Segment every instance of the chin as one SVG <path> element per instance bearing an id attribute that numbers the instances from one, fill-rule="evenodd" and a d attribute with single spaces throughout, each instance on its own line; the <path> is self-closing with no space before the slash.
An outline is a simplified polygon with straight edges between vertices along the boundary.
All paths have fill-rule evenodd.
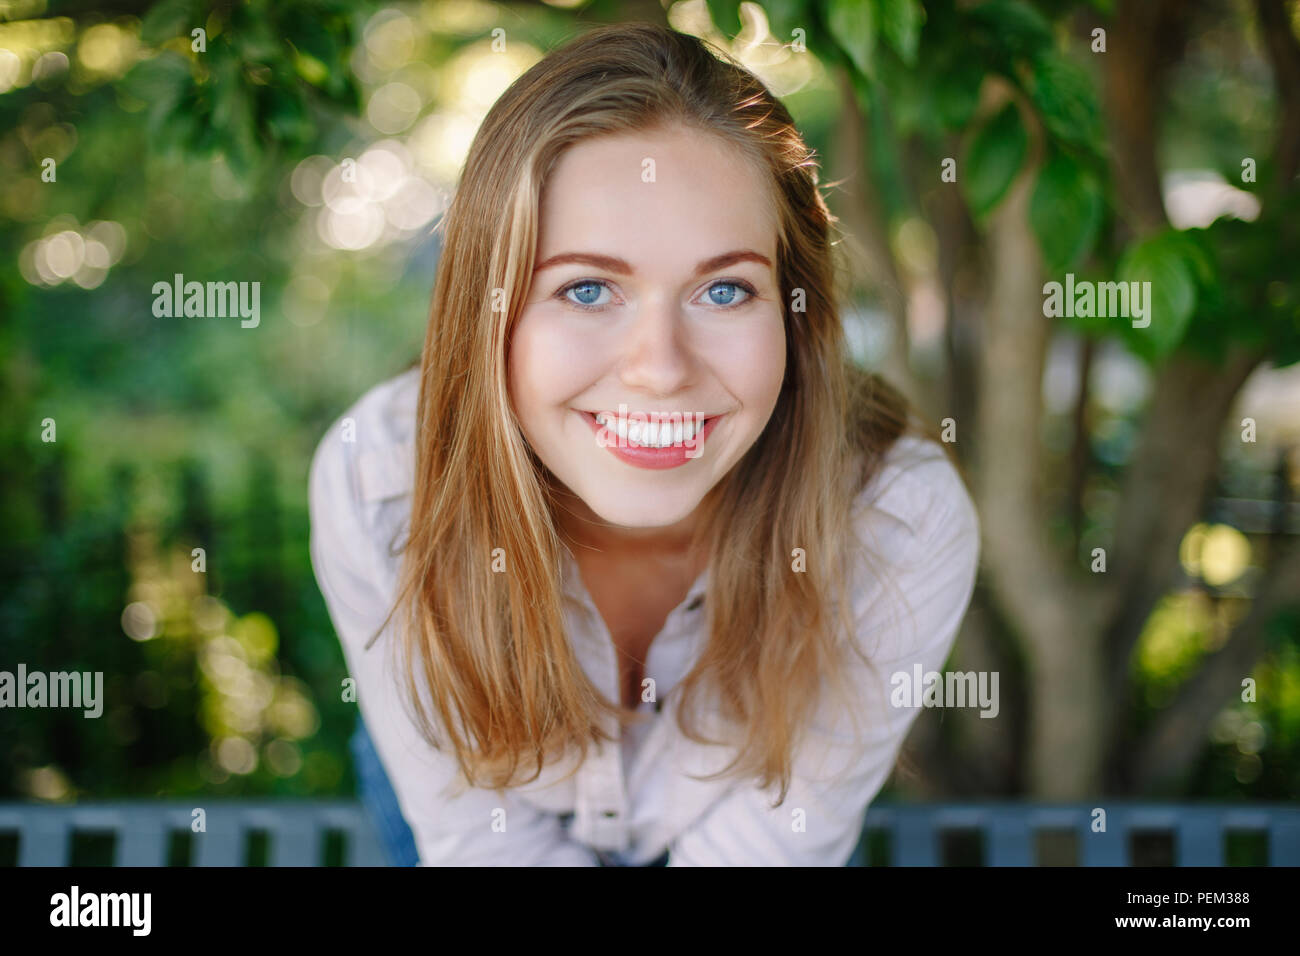
<path id="1" fill-rule="evenodd" d="M 668 527 L 678 523 L 687 518 L 700 503 L 701 498 L 682 499 L 675 496 L 671 499 L 645 494 L 635 494 L 636 500 L 606 493 L 580 495 L 593 512 L 606 522 L 619 527 L 645 529 Z"/>

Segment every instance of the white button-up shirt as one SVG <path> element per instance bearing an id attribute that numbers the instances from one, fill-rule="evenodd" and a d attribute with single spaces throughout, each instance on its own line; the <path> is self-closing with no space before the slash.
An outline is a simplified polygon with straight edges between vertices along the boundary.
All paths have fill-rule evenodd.
<path id="1" fill-rule="evenodd" d="M 794 755 L 794 770 L 786 802 L 773 810 L 774 794 L 733 776 L 707 781 L 692 778 L 721 770 L 735 753 L 733 748 L 696 744 L 679 733 L 675 690 L 707 640 L 705 597 L 708 571 L 700 576 L 649 647 L 644 676 L 654 679 L 657 703 L 640 704 L 650 722 L 623 731 L 618 745 L 594 745 L 577 773 L 562 780 L 572 761 L 545 765 L 538 780 L 503 792 L 469 787 L 460 776 L 453 753 L 437 751 L 420 737 L 403 704 L 403 688 L 391 663 L 396 615 L 381 638 L 366 650 L 395 597 L 401 545 L 409 525 L 418 367 L 371 388 L 330 428 L 313 455 L 309 481 L 311 561 L 355 682 L 359 707 L 416 842 L 421 865 L 596 865 L 602 859 L 641 865 L 669 852 L 669 865 L 844 865 L 856 846 L 868 805 L 885 782 L 918 709 L 891 705 L 891 675 L 925 674 L 942 669 L 971 596 L 979 555 L 979 525 L 972 501 L 953 466 L 934 443 L 913 437 L 900 438 L 858 500 L 854 518 L 864 555 L 851 581 L 858 646 L 871 658 L 874 674 L 854 655 L 847 664 L 861 733 L 824 698 L 805 743 Z M 620 697 L 617 657 L 611 638 L 566 548 L 563 585 L 577 603 L 567 615 L 568 633 L 587 676 L 613 702 Z M 707 735 L 727 739 L 705 706 L 695 705 Z M 620 739 L 616 720 L 609 733 Z"/>

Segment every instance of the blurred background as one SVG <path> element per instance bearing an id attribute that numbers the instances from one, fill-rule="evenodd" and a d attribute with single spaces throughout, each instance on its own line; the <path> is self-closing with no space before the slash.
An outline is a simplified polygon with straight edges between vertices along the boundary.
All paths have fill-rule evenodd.
<path id="1" fill-rule="evenodd" d="M 477 126 L 503 89 L 546 52 L 592 23 L 650 19 L 713 41 L 758 74 L 788 106 L 819 158 L 855 288 L 845 320 L 857 359 L 902 387 L 937 426 L 945 420 L 975 491 L 986 540 L 978 589 L 948 668 L 1000 672 L 1000 714 L 981 720 L 977 709 L 923 712 L 887 796 L 915 799 L 1089 800 L 1100 796 L 1278 802 L 1300 795 L 1300 365 L 1300 77 L 1299 6 L 1279 0 L 1108 2 L 894 0 L 427 2 L 121 0 L 91 3 L 0 0 L 0 669 L 103 671 L 103 718 L 57 709 L 0 710 L 0 800 L 351 795 L 354 785 L 347 745 L 356 709 L 339 691 L 347 671 L 307 558 L 306 466 L 323 431 L 360 393 L 418 358 L 438 254 L 435 229 Z M 1143 330 L 1122 319 L 1043 317 L 1044 282 L 1151 281 L 1155 320 Z M 180 273 L 189 281 L 260 281 L 261 321 L 155 316 L 153 286 Z"/>

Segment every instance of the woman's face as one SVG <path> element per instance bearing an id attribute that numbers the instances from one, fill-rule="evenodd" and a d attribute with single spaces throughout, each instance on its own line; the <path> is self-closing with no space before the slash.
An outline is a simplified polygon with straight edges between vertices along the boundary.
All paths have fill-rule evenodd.
<path id="1" fill-rule="evenodd" d="M 605 522 L 630 529 L 664 527 L 684 521 L 759 437 L 775 406 L 785 371 L 785 331 L 776 269 L 776 221 L 767 184 L 742 156 L 715 137 L 678 127 L 673 129 L 603 137 L 571 147 L 556 165 L 542 194 L 536 267 L 527 299 L 512 335 L 509 354 L 509 394 L 526 439 L 547 468 Z"/>

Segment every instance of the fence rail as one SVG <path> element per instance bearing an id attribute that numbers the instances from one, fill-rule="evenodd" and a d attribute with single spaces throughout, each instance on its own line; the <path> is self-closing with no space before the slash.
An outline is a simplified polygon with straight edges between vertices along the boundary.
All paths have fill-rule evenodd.
<path id="1" fill-rule="evenodd" d="M 1252 835 L 1267 865 L 1300 865 L 1300 807 L 1280 805 L 1110 804 L 1103 807 L 1007 803 L 999 804 L 873 806 L 868 813 L 863 837 L 849 866 L 866 866 L 872 834 L 884 834 L 888 837 L 884 865 L 929 866 L 944 864 L 949 836 L 958 835 L 977 838 L 982 866 L 1026 866 L 1042 863 L 1039 845 L 1044 837 L 1057 837 L 1057 857 L 1082 866 L 1126 866 L 1142 864 L 1141 854 L 1135 852 L 1140 843 L 1154 847 L 1150 856 L 1176 866 L 1225 866 L 1229 836 Z M 1093 828 L 1102 820 L 1095 809 L 1105 809 L 1104 831 Z"/>
<path id="2" fill-rule="evenodd" d="M 989 866 L 1033 865 L 1044 861 L 1036 848 L 1044 835 L 1064 838 L 1074 846 L 1072 862 L 1086 866 L 1127 866 L 1143 862 L 1134 853 L 1135 841 L 1145 839 L 1168 845 L 1167 862 L 1177 865 L 1222 866 L 1226 860 L 1226 843 L 1231 834 L 1251 834 L 1262 847 L 1267 865 L 1300 866 L 1300 807 L 1286 806 L 1113 804 L 1106 807 L 1105 832 L 1094 831 L 1094 807 L 1011 804 L 876 805 L 868 811 L 863 837 L 849 865 L 862 866 L 874 861 L 884 865 L 929 866 L 953 862 L 951 850 L 954 836 L 977 848 L 978 863 Z M 272 866 L 318 866 L 327 862 L 326 840 L 333 840 L 337 865 L 386 866 L 386 854 L 368 815 L 359 803 L 348 801 L 205 802 L 203 832 L 193 832 L 193 804 L 140 802 L 70 805 L 0 804 L 0 847 L 6 839 L 17 849 L 0 862 L 25 866 L 61 866 L 77 862 L 78 841 L 96 840 L 104 856 L 115 866 L 161 866 L 177 859 L 177 839 L 185 849 L 180 862 L 200 866 L 237 866 L 250 864 L 250 844 L 265 839 L 265 862 Z"/>

